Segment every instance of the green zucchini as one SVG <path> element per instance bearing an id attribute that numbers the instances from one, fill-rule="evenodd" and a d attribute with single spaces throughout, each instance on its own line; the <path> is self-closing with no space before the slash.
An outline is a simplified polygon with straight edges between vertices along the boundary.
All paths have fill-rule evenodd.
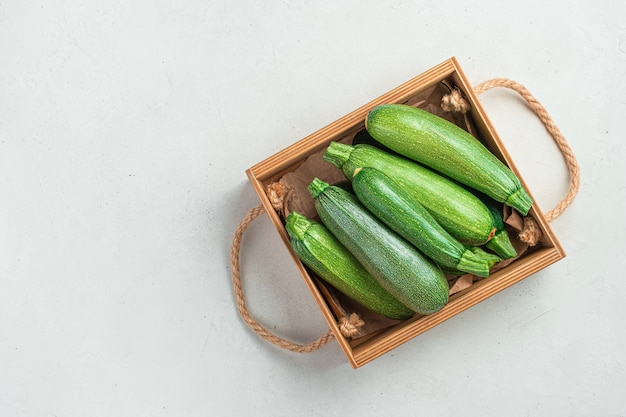
<path id="1" fill-rule="evenodd" d="M 486 194 L 497 201 L 504 203 L 516 209 L 523 215 L 527 214 L 533 202 L 516 175 L 478 140 L 465 130 L 442 118 L 419 108 L 401 104 L 385 104 L 374 107 L 366 117 L 365 127 L 372 137 L 385 146 L 402 155 L 421 163 L 458 181 Z"/>
<path id="2" fill-rule="evenodd" d="M 396 299 L 378 283 L 324 225 L 294 211 L 287 216 L 285 227 L 290 238 L 290 245 L 300 260 L 321 278 L 342 293 L 368 309 L 391 319 L 405 319 L 411 317 L 414 313 Z"/>
<path id="3" fill-rule="evenodd" d="M 421 203 L 410 195 L 389 176 L 377 169 L 369 167 L 356 168 L 352 181 L 354 193 L 365 207 L 384 223 L 415 246 L 423 253 L 441 266 L 454 268 L 480 276 L 485 277 L 489 275 L 489 267 L 485 261 L 479 258 L 465 246 L 449 234 L 424 207 Z"/>
<path id="4" fill-rule="evenodd" d="M 403 188 L 425 207 L 443 228 L 461 243 L 474 246 L 484 244 L 492 237 L 495 230 L 492 216 L 486 206 L 475 196 L 470 192 L 449 179 L 415 162 L 403 157 L 391 154 L 368 144 L 348 145 L 337 142 L 331 142 L 323 155 L 323 159 L 340 168 L 348 180 L 352 180 L 355 169 L 365 167 L 373 167 L 389 175 Z"/>
<path id="5" fill-rule="evenodd" d="M 317 213 L 324 224 L 378 282 L 397 299 L 410 309 L 421 314 L 431 314 L 443 308 L 448 302 L 449 289 L 447 281 L 439 266 L 420 252 L 407 241 L 385 225 L 364 207 L 354 195 L 337 186 L 333 186 L 315 177 L 308 188 L 314 200 Z"/>

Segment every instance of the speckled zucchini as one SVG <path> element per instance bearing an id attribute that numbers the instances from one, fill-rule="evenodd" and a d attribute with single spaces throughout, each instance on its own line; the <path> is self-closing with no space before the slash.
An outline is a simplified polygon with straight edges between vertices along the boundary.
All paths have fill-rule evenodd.
<path id="1" fill-rule="evenodd" d="M 391 319 L 405 319 L 410 317 L 415 313 L 396 299 L 375 280 L 356 259 L 337 239 L 324 225 L 297 212 L 292 212 L 287 216 L 285 227 L 290 238 L 290 244 L 299 259 L 322 279 L 342 293 L 368 309 Z"/>
<path id="2" fill-rule="evenodd" d="M 485 205 L 469 191 L 439 174 L 417 163 L 406 158 L 391 154 L 368 144 L 349 145 L 337 142 L 331 142 L 323 156 L 325 160 L 340 168 L 348 180 L 352 180 L 353 174 L 356 168 L 365 167 L 373 167 L 392 177 L 405 191 L 409 193 L 426 208 L 442 227 L 461 243 L 474 246 L 485 244 L 493 235 L 495 228 L 491 214 Z"/>
<path id="3" fill-rule="evenodd" d="M 486 194 L 497 201 L 502 202 L 518 210 L 523 215 L 527 214 L 533 202 L 531 198 L 524 189 L 516 175 L 479 141 L 463 129 L 440 117 L 419 108 L 401 104 L 385 104 L 374 107 L 366 117 L 366 128 L 369 134 L 380 143 L 400 154 L 419 162 L 460 182 Z"/>
<path id="4" fill-rule="evenodd" d="M 377 169 L 369 167 L 356 168 L 352 181 L 354 192 L 363 205 L 379 219 L 397 233 L 415 246 L 423 253 L 441 266 L 453 268 L 480 276 L 485 277 L 489 275 L 489 267 L 486 261 L 481 259 L 447 232 L 424 207 L 389 176 Z"/>
<path id="5" fill-rule="evenodd" d="M 316 178 L 308 185 L 320 218 L 325 225 L 379 283 L 397 299 L 410 309 L 421 314 L 431 314 L 443 308 L 448 301 L 449 288 L 446 278 L 438 265 L 384 224 L 365 208 L 353 194 Z"/>

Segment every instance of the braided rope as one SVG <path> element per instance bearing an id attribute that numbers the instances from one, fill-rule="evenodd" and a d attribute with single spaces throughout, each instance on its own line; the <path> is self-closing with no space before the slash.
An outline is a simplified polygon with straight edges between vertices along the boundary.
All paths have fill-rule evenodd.
<path id="1" fill-rule="evenodd" d="M 242 238 L 245 231 L 253 220 L 265 212 L 264 206 L 260 205 L 249 210 L 235 231 L 231 251 L 232 282 L 237 306 L 240 314 L 248 326 L 264 339 L 269 342 L 284 349 L 299 353 L 309 353 L 319 349 L 328 343 L 334 336 L 330 330 L 315 341 L 304 345 L 291 342 L 274 334 L 268 330 L 252 317 L 247 308 L 242 286 L 240 268 L 240 261 L 239 256 Z"/>
<path id="2" fill-rule="evenodd" d="M 525 101 L 542 122 L 556 143 L 564 158 L 570 175 L 570 186 L 567 194 L 557 205 L 545 214 L 546 221 L 550 222 L 560 216 L 573 201 L 578 192 L 580 184 L 580 169 L 576 159 L 572 151 L 565 138 L 555 124 L 545 108 L 523 85 L 509 79 L 503 78 L 496 78 L 484 82 L 474 87 L 474 91 L 478 95 L 486 91 L 495 87 L 502 87 L 511 89 L 518 93 Z"/>

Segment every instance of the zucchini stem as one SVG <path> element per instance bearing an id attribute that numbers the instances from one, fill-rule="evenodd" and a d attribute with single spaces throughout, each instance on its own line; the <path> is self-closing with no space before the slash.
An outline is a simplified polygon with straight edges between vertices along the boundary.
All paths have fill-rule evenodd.
<path id="1" fill-rule="evenodd" d="M 316 177 L 315 177 L 311 182 L 308 187 L 308 189 L 313 199 L 317 199 L 320 194 L 327 188 L 329 187 L 329 184 L 323 181 Z"/>
<path id="2" fill-rule="evenodd" d="M 490 267 L 488 263 L 478 257 L 470 250 L 466 250 L 462 255 L 456 267 L 456 269 L 482 277 L 486 277 L 489 275 L 489 271 Z"/>
<path id="3" fill-rule="evenodd" d="M 289 235 L 299 240 L 304 240 L 304 237 L 311 223 L 309 219 L 305 216 L 299 213 L 294 211 L 289 214 L 286 219 L 286 223 L 285 227 Z"/>
<path id="4" fill-rule="evenodd" d="M 502 230 L 497 232 L 494 237 L 487 242 L 484 246 L 488 249 L 494 252 L 498 255 L 504 259 L 509 259 L 517 257 L 517 253 L 511 242 L 507 230 Z"/>
<path id="5" fill-rule="evenodd" d="M 326 161 L 332 164 L 341 169 L 343 167 L 344 163 L 348 161 L 354 149 L 352 146 L 348 145 L 338 142 L 330 142 L 322 158 Z"/>
<path id="6" fill-rule="evenodd" d="M 488 252 L 477 246 L 469 246 L 469 250 L 480 259 L 486 262 L 489 268 L 493 267 L 494 265 L 503 260 L 498 256 Z"/>
<path id="7" fill-rule="evenodd" d="M 522 186 L 511 195 L 510 195 L 504 203 L 509 206 L 517 209 L 522 215 L 526 216 L 532 205 L 533 201 L 531 197 L 526 192 Z"/>

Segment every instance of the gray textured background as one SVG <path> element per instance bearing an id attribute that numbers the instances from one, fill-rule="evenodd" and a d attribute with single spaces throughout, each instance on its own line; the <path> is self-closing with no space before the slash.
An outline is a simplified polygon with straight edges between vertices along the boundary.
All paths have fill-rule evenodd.
<path id="1" fill-rule="evenodd" d="M 0 1 L 0 416 L 316 416 L 320 415 L 497 416 L 626 416 L 622 391 L 626 385 L 623 235 L 626 90 L 626 7 L 620 2 L 519 2 L 513 7 L 494 1 L 449 2 L 377 1 L 117 1 Z M 494 77 L 508 77 L 525 85 L 545 105 L 577 155 L 582 171 L 580 193 L 572 206 L 551 225 L 569 256 L 560 262 L 497 295 L 358 370 L 353 371 L 335 342 L 310 355 L 292 354 L 265 343 L 245 326 L 235 310 L 230 281 L 229 252 L 233 231 L 248 209 L 259 203 L 243 172 L 249 167 L 453 55 L 457 57 L 473 85 Z M 245 287 L 252 313 L 275 332 L 300 342 L 308 342 L 326 331 L 326 325 L 266 216 L 250 226 L 241 252 Z M 514 94 L 495 89 L 480 97 L 490 117 L 544 212 L 556 204 L 567 191 L 568 179 L 562 157 L 541 125 Z"/>

